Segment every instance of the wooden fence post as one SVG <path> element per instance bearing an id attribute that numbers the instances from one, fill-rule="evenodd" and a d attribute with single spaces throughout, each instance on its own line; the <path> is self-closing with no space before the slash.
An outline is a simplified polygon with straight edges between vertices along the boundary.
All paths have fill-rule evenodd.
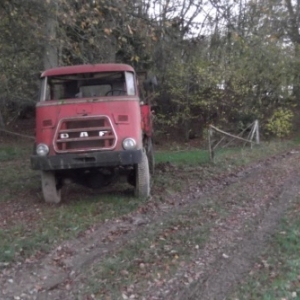
<path id="1" fill-rule="evenodd" d="M 259 128 L 259 121 L 257 120 L 255 120 L 256 130 L 256 137 L 255 135 L 256 140 L 256 144 L 260 144 Z"/>
<path id="2" fill-rule="evenodd" d="M 211 142 L 212 130 L 211 125 L 209 125 L 208 130 L 208 148 L 211 162 L 212 160 L 213 162 L 213 158 L 214 156 L 212 152 L 213 151 L 212 148 Z"/>

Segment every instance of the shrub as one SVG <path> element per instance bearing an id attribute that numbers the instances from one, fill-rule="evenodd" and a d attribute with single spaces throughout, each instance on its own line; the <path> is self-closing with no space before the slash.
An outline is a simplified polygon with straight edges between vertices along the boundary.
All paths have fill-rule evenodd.
<path id="1" fill-rule="evenodd" d="M 281 108 L 275 110 L 272 116 L 268 119 L 266 127 L 267 131 L 271 134 L 277 137 L 282 137 L 287 136 L 290 132 L 292 128 L 292 120 L 294 116 L 293 112 L 289 109 Z"/>

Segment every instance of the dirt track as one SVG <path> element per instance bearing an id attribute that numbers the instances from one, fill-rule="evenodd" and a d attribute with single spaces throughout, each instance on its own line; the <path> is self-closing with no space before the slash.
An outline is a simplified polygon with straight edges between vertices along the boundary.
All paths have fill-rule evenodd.
<path id="1" fill-rule="evenodd" d="M 300 175 L 299 170 L 300 155 L 296 150 L 282 155 L 271 158 L 218 180 L 213 181 L 201 188 L 196 181 L 190 181 L 188 187 L 181 193 L 166 195 L 163 202 L 154 205 L 151 198 L 143 208 L 122 218 L 110 220 L 98 225 L 93 232 L 88 232 L 79 239 L 67 241 L 56 247 L 45 257 L 39 260 L 12 265 L 0 271 L 0 299 L 179 299 L 225 299 L 235 287 L 244 274 L 248 272 L 281 218 L 288 206 L 300 193 Z M 138 270 L 122 270 L 123 277 L 130 277 L 130 272 L 137 272 L 129 286 L 119 285 L 117 279 L 115 287 L 120 289 L 113 295 L 107 291 L 95 293 L 86 289 L 90 279 L 97 272 L 97 268 L 109 258 L 118 256 L 120 251 L 131 243 L 137 242 L 140 236 L 147 237 L 168 222 L 173 224 L 174 232 L 181 230 L 183 234 L 192 236 L 185 245 L 179 246 L 189 255 L 181 260 L 179 255 L 172 253 L 175 258 L 164 264 L 173 266 L 173 271 L 155 273 L 156 263 L 138 262 Z M 190 243 L 194 236 L 201 235 L 201 228 L 208 223 L 209 227 L 205 241 L 201 245 Z M 190 216 L 194 223 L 180 229 L 176 222 Z M 179 247 L 175 239 L 166 246 L 173 248 Z M 147 273 L 153 273 L 153 276 L 147 277 Z M 105 279 L 99 278 L 99 284 Z M 110 280 L 114 280 L 113 275 Z"/>

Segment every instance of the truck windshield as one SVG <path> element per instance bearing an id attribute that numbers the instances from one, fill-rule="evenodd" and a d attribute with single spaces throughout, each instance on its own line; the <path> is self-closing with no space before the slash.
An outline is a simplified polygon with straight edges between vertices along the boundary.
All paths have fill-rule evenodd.
<path id="1" fill-rule="evenodd" d="M 62 99 L 87 98 L 94 97 L 121 96 L 130 96 L 136 94 L 136 90 L 134 74 L 131 72 L 102 72 L 100 73 L 85 73 L 65 75 L 51 76 L 43 78 L 41 93 L 41 101 L 57 100 Z"/>

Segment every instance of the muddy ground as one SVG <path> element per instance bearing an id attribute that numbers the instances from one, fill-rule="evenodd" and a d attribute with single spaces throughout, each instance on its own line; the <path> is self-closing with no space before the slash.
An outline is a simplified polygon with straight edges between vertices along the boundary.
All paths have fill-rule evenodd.
<path id="1" fill-rule="evenodd" d="M 54 246 L 50 252 L 41 256 L 34 256 L 18 262 L 2 265 L 0 269 L 0 299 L 144 299 L 229 299 L 241 280 L 248 274 L 291 203 L 299 200 L 300 190 L 300 152 L 295 149 L 234 170 L 226 174 L 200 183 L 194 175 L 191 179 L 187 169 L 182 176 L 184 187 L 179 191 L 175 192 L 154 188 L 152 197 L 135 211 L 123 216 L 100 222 L 76 238 Z M 176 173 L 180 171 L 170 164 L 159 166 L 158 171 Z M 107 262 L 113 264 L 108 268 Z M 2 211 L 6 211 L 4 203 Z"/>

